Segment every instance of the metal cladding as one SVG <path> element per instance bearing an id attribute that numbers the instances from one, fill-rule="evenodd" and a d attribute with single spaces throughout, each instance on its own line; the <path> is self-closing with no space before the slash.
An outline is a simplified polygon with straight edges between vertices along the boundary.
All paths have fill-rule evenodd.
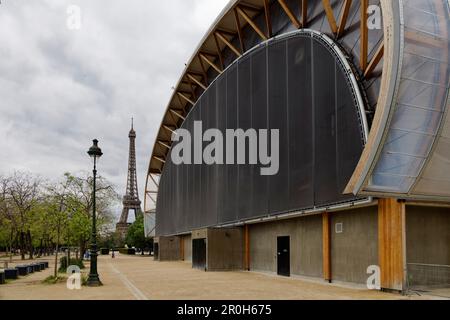
<path id="1" fill-rule="evenodd" d="M 361 155 L 364 145 L 366 128 L 358 98 L 360 89 L 354 87 L 342 60 L 323 36 L 313 32 L 302 31 L 264 43 L 244 56 L 222 73 L 200 98 L 181 127 L 187 129 L 193 137 L 194 121 L 202 121 L 204 130 L 216 128 L 223 132 L 227 129 L 280 129 L 280 171 L 274 176 L 262 176 L 258 165 L 174 165 L 169 154 L 160 183 L 157 207 L 156 234 L 161 235 L 170 235 L 211 226 L 228 224 L 250 219 L 291 212 L 328 207 L 338 204 L 360 200 L 354 196 L 347 196 L 342 193 Z"/>
<path id="2" fill-rule="evenodd" d="M 294 1 L 233 0 L 217 18 L 188 63 L 171 99 L 156 140 L 149 166 L 146 189 L 145 211 L 150 213 L 156 206 L 157 233 L 166 234 L 182 233 L 198 227 L 215 226 L 309 208 L 327 208 L 336 204 L 372 196 L 419 200 L 450 201 L 450 165 L 449 60 L 449 37 L 450 33 L 449 2 L 445 0 L 412 0 L 346 1 L 342 0 Z M 258 177 L 253 166 L 209 166 L 175 167 L 170 160 L 172 131 L 181 128 L 192 129 L 193 120 L 204 120 L 207 126 L 221 129 L 252 128 L 281 129 L 280 173 L 273 177 Z M 292 62 L 292 48 L 305 51 L 295 57 L 295 61 L 310 59 L 310 68 Z M 361 89 L 362 103 L 350 98 L 348 91 L 357 92 Z M 345 54 L 334 54 L 325 43 L 327 37 L 334 40 L 330 46 Z M 313 30 L 322 34 L 309 42 L 305 34 Z M 380 28 L 374 28 L 377 11 L 382 13 Z M 268 108 L 266 113 L 257 113 L 262 106 Z M 347 63 L 355 67 L 350 70 L 341 66 Z"/>

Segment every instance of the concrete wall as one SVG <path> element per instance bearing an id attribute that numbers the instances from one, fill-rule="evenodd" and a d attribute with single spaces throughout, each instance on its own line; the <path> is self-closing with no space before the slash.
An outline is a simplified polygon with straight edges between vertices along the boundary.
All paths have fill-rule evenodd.
<path id="1" fill-rule="evenodd" d="M 225 229 L 209 229 L 207 232 L 207 271 L 213 271 L 243 270 L 243 228 L 227 228 Z"/>
<path id="2" fill-rule="evenodd" d="M 354 283 L 365 284 L 368 278 L 367 269 L 370 265 L 378 265 L 378 207 L 368 207 L 366 208 L 357 209 L 335 213 L 331 214 L 331 270 L 333 280 Z M 337 223 L 343 223 L 343 233 L 336 233 L 335 228 Z"/>
<path id="3" fill-rule="evenodd" d="M 442 208 L 411 206 L 406 206 L 406 230 L 407 252 L 407 263 L 413 263 L 428 264 L 445 265 L 450 266 L 450 208 Z"/>
<path id="4" fill-rule="evenodd" d="M 160 238 L 155 238 L 155 243 L 158 243 L 159 247 L 159 254 L 158 261 L 176 261 L 181 260 L 180 254 L 181 252 L 181 242 L 180 237 L 158 237 Z"/>
<path id="5" fill-rule="evenodd" d="M 406 206 L 406 235 L 407 275 L 408 283 L 411 288 L 432 287 L 448 287 L 450 283 L 450 208 L 442 208 L 415 206 Z"/>
<path id="6" fill-rule="evenodd" d="M 184 235 L 183 238 L 182 242 L 184 247 L 183 251 L 184 253 L 184 261 L 188 261 L 186 262 L 192 261 L 192 239 L 191 235 Z"/>
<path id="7" fill-rule="evenodd" d="M 202 229 L 198 230 L 192 231 L 191 236 L 192 240 L 201 239 L 206 239 L 208 235 L 208 229 Z"/>
<path id="8" fill-rule="evenodd" d="M 322 277 L 322 273 L 323 267 L 322 263 L 323 259 L 322 254 L 322 219 L 321 215 L 315 215 L 296 219 L 284 220 L 261 224 L 249 225 L 250 241 L 250 267 L 252 271 L 256 271 L 277 272 L 277 238 L 283 236 L 291 236 L 291 241 L 290 248 L 291 274 L 315 277 Z"/>

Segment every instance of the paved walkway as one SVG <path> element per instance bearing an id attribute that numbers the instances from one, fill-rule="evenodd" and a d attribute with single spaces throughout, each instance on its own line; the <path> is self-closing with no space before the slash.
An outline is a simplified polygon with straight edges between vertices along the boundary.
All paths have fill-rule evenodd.
<path id="1" fill-rule="evenodd" d="M 40 273 L 36 273 L 4 285 L 0 286 L 0 299 L 12 300 L 16 299 L 83 300 L 91 299 L 108 300 L 150 300 L 171 299 L 202 300 L 206 299 L 243 300 L 260 300 L 281 299 L 285 300 L 320 299 L 340 300 L 355 299 L 412 299 L 398 295 L 331 285 L 299 279 L 277 277 L 265 274 L 242 272 L 214 272 L 208 273 L 192 269 L 190 264 L 181 262 L 160 263 L 147 256 L 125 256 L 117 255 L 116 259 L 106 256 L 99 256 L 99 274 L 104 286 L 99 288 L 90 288 L 84 287 L 80 290 L 68 290 L 65 283 L 61 283 L 54 285 L 45 285 L 40 282 L 53 273 L 51 267 L 54 260 L 50 260 L 50 268 Z M 412 297 L 417 300 L 425 297 Z"/>

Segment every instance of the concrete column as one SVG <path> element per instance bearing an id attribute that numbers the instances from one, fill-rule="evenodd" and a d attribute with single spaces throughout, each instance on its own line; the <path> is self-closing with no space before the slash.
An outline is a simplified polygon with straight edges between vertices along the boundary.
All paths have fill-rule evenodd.
<path id="1" fill-rule="evenodd" d="M 379 199 L 378 221 L 379 243 L 379 260 L 381 272 L 381 285 L 382 289 L 387 290 L 402 291 L 406 289 L 406 250 L 405 217 L 405 202 L 394 199 Z"/>

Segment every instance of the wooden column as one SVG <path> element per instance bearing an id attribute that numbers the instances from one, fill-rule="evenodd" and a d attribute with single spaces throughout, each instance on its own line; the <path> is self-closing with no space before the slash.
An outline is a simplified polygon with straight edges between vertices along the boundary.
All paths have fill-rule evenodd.
<path id="1" fill-rule="evenodd" d="M 405 290 L 406 270 L 406 248 L 405 225 L 405 202 L 394 199 L 379 199 L 378 227 L 379 233 L 379 261 L 381 272 L 381 289 L 401 291 Z"/>
<path id="2" fill-rule="evenodd" d="M 181 261 L 185 261 L 184 243 L 184 237 L 182 236 L 180 236 L 180 259 Z"/>
<path id="3" fill-rule="evenodd" d="M 249 230 L 249 226 L 247 225 L 245 225 L 244 230 L 244 238 L 245 246 L 244 251 L 245 249 L 244 256 L 244 269 L 248 271 L 250 271 L 250 243 Z"/>
<path id="4" fill-rule="evenodd" d="M 332 279 L 331 256 L 331 218 L 329 213 L 322 213 L 323 229 L 323 276 L 325 280 L 331 283 Z"/>

